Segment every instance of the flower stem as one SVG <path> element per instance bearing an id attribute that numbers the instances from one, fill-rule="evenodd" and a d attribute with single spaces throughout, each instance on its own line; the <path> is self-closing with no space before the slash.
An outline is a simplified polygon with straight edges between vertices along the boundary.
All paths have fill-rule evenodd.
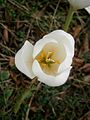
<path id="1" fill-rule="evenodd" d="M 67 31 L 71 21 L 75 10 L 74 10 L 72 6 L 70 6 L 69 11 L 67 16 L 66 21 L 64 25 L 64 30 Z"/>

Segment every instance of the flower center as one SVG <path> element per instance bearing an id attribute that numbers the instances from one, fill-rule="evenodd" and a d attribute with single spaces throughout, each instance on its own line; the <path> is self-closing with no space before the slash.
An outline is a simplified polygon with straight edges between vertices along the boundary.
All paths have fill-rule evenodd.
<path id="1" fill-rule="evenodd" d="M 56 70 L 60 63 L 60 61 L 55 59 L 54 60 L 55 51 L 51 50 L 53 51 L 50 50 L 46 52 L 45 49 L 41 51 L 38 56 L 37 55 L 35 59 L 36 59 L 39 63 L 43 71 L 48 74 L 56 74 L 57 70 Z"/>
<path id="2" fill-rule="evenodd" d="M 51 43 L 47 43 L 42 49 L 40 53 L 39 51 L 39 53 L 35 58 L 38 62 L 43 72 L 49 75 L 55 76 L 58 75 L 59 71 L 60 64 L 63 62 L 66 56 L 66 54 L 65 47 L 61 44 L 56 43 L 52 42 L 49 42 Z"/>
<path id="3" fill-rule="evenodd" d="M 49 68 L 52 64 L 56 64 L 54 63 L 59 64 L 60 64 L 60 61 L 58 60 L 54 60 L 52 57 L 54 53 L 55 52 L 48 51 L 47 55 L 43 49 L 40 54 L 36 57 L 36 59 L 39 63 L 43 65 L 47 65 Z"/>

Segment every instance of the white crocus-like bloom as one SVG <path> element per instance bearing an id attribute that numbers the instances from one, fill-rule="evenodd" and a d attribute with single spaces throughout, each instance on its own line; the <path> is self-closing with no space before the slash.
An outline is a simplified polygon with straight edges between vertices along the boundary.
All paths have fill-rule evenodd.
<path id="1" fill-rule="evenodd" d="M 36 42 L 37 43 L 33 46 L 29 41 L 26 41 L 22 48 L 16 53 L 15 60 L 16 67 L 22 72 L 30 78 L 32 79 L 36 76 L 37 76 L 39 81 L 48 85 L 49 86 L 58 86 L 64 84 L 68 78 L 69 74 L 70 74 L 72 59 L 74 55 L 74 41 L 73 37 L 69 34 L 65 32 L 62 30 L 56 30 L 44 36 L 43 38 Z"/>
<path id="2" fill-rule="evenodd" d="M 90 6 L 85 8 L 88 13 L 90 14 Z"/>
<path id="3" fill-rule="evenodd" d="M 86 7 L 90 6 L 90 0 L 68 0 L 73 7 L 73 8 L 77 10 L 78 9 L 86 8 Z"/>

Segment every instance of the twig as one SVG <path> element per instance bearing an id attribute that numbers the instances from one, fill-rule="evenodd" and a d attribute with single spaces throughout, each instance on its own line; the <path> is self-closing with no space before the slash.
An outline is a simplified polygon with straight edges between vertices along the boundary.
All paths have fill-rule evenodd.
<path id="1" fill-rule="evenodd" d="M 31 32 L 30 25 L 26 36 L 26 40 L 29 38 L 30 30 Z"/>
<path id="2" fill-rule="evenodd" d="M 56 13 L 58 8 L 61 1 L 62 0 L 58 0 L 58 2 L 53 14 L 52 19 L 52 21 L 50 25 L 50 29 L 51 29 L 53 24 Z"/>
<path id="3" fill-rule="evenodd" d="M 7 55 L 0 53 L 0 56 L 4 58 L 4 59 L 9 58 Z"/>
<path id="4" fill-rule="evenodd" d="M 41 84 L 40 82 L 37 86 L 37 89 L 36 90 L 33 94 L 29 102 L 28 107 L 26 114 L 25 120 L 30 120 L 28 118 L 31 105 L 35 95 L 38 90 L 39 90 Z"/>
<path id="5" fill-rule="evenodd" d="M 90 83 L 83 81 L 75 79 L 75 81 L 76 81 L 83 84 L 90 85 Z"/>
<path id="6" fill-rule="evenodd" d="M 29 14 L 29 10 L 24 6 L 18 3 L 17 1 L 7 0 L 9 3 L 15 6 L 21 10 L 22 10 L 28 14 Z"/>
<path id="7" fill-rule="evenodd" d="M 16 53 L 9 48 L 1 43 L 0 44 L 0 45 L 12 53 L 14 54 Z"/>
<path id="8" fill-rule="evenodd" d="M 55 16 L 58 8 L 61 1 L 62 0 L 58 0 L 58 2 L 54 12 L 53 17 Z"/>
<path id="9" fill-rule="evenodd" d="M 77 17 L 80 22 L 82 27 L 84 27 L 86 24 L 83 20 L 79 15 L 77 11 L 76 12 Z"/>
<path id="10" fill-rule="evenodd" d="M 15 34 L 9 29 L 2 23 L 0 23 L 0 25 L 1 25 L 7 30 L 12 34 L 10 35 L 13 35 L 17 41 L 18 40 L 19 40 Z"/>

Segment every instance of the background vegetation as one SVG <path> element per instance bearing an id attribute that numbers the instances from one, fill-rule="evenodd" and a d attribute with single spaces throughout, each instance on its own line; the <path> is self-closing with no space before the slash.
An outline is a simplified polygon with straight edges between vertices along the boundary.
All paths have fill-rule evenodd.
<path id="1" fill-rule="evenodd" d="M 75 56 L 73 59 L 73 68 L 67 82 L 63 85 L 58 87 L 49 87 L 46 85 L 40 83 L 34 79 L 33 81 L 17 70 L 15 66 L 14 61 L 15 54 L 23 44 L 24 44 L 25 40 L 29 40 L 33 45 L 44 35 L 56 29 L 62 29 L 69 9 L 69 4 L 67 0 L 29 0 L 0 0 L 0 66 L 0 120 L 90 120 L 90 63 L 90 16 L 84 9 L 80 10 L 75 13 L 71 24 L 68 31 L 70 33 L 74 36 L 75 40 Z"/>

